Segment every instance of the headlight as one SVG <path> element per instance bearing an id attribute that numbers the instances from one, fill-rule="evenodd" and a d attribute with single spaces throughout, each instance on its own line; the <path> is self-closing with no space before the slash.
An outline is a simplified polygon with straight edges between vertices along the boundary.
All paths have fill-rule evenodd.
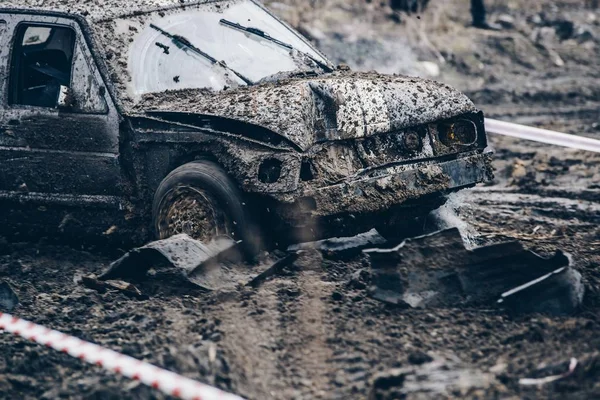
<path id="1" fill-rule="evenodd" d="M 438 125 L 438 135 L 441 142 L 448 147 L 461 146 L 471 146 L 477 142 L 477 126 L 473 121 L 466 119 L 462 119 L 452 122 L 445 122 Z"/>

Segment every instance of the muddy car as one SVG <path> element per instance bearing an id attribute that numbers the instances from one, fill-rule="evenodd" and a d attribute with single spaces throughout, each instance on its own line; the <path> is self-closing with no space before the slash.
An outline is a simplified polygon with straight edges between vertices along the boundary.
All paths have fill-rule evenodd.
<path id="1" fill-rule="evenodd" d="M 3 2 L 0 11 L 0 189 L 2 228 L 18 235 L 58 232 L 75 237 L 120 237 L 139 242 L 154 235 L 163 238 L 182 232 L 205 241 L 224 234 L 255 247 L 261 232 L 279 232 L 270 239 L 278 243 L 293 232 L 312 237 L 379 226 L 401 231 L 404 220 L 422 216 L 443 204 L 446 194 L 488 180 L 491 176 L 483 116 L 466 96 L 446 85 L 417 78 L 353 72 L 333 65 L 304 38 L 253 0 L 100 2 L 48 1 L 19 0 Z"/>

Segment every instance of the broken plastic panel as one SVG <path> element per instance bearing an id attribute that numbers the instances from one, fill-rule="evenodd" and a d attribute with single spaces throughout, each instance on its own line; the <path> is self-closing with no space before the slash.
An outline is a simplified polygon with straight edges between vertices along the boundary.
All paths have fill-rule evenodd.
<path id="1" fill-rule="evenodd" d="M 143 277 L 152 267 L 161 266 L 166 266 L 180 273 L 183 277 L 196 286 L 205 290 L 211 290 L 234 289 L 240 285 L 256 286 L 265 279 L 274 274 L 295 260 L 295 254 L 277 258 L 271 256 L 265 257 L 255 264 L 250 265 L 245 262 L 239 247 L 240 243 L 227 238 L 220 238 L 208 244 L 203 243 L 192 238 L 185 234 L 180 234 L 167 239 L 156 241 L 132 250 L 116 261 L 112 263 L 109 267 L 99 278 L 105 280 L 120 278 Z"/>
<path id="2" fill-rule="evenodd" d="M 584 289 L 580 274 L 572 268 L 570 258 L 559 250 L 552 258 L 545 258 L 525 249 L 520 242 L 503 243 L 467 250 L 458 229 L 451 229 L 425 236 L 409 239 L 392 249 L 372 249 L 364 251 L 371 263 L 372 277 L 371 295 L 376 299 L 388 303 L 413 307 L 457 306 L 462 304 L 477 305 L 499 305 L 513 312 L 543 312 L 555 315 L 571 314 L 576 311 L 582 301 Z"/>

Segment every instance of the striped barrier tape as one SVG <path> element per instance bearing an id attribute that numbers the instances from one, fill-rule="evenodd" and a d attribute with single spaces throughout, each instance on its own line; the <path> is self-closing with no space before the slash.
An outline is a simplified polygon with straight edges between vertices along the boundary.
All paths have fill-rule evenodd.
<path id="1" fill-rule="evenodd" d="M 160 368 L 136 359 L 62 333 L 7 314 L 0 313 L 0 329 L 34 342 L 54 349 L 91 364 L 99 366 L 106 370 L 141 382 L 168 395 L 178 398 L 188 400 L 243 400 L 242 398 Z"/>
<path id="2" fill-rule="evenodd" d="M 485 122 L 486 132 L 514 137 L 548 144 L 600 153 L 600 140 L 543 129 L 486 118 Z"/>

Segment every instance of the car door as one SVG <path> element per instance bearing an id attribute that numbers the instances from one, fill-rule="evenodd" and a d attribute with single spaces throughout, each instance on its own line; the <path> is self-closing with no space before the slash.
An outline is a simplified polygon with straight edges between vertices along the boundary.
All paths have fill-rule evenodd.
<path id="1" fill-rule="evenodd" d="M 119 161 L 119 115 L 103 82 L 78 22 L 66 17 L 20 14 L 4 14 L 0 13 L 0 88 L 0 199 L 20 204 L 32 204 L 46 207 L 76 205 L 80 207 L 98 207 L 118 206 L 124 188 Z"/>

